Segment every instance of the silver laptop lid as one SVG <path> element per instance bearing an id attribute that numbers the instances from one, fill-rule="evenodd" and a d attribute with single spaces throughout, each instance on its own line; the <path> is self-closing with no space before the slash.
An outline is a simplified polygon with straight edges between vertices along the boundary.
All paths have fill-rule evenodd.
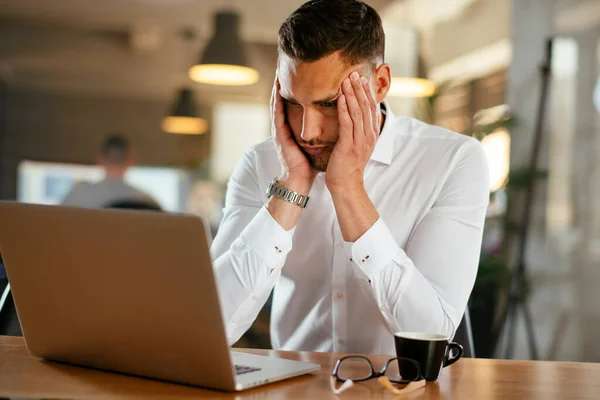
<path id="1" fill-rule="evenodd" d="M 0 246 L 26 342 L 31 353 L 39 357 L 149 377 L 227 390 L 235 389 L 234 377 L 216 290 L 204 225 L 201 219 L 191 216 L 120 210 L 97 210 L 0 202 Z"/>

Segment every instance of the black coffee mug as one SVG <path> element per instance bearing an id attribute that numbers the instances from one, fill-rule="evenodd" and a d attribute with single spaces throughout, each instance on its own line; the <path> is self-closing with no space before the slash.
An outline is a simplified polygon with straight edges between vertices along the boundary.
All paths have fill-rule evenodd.
<path id="1" fill-rule="evenodd" d="M 448 337 L 444 335 L 420 332 L 397 332 L 395 335 L 395 344 L 397 357 L 403 357 L 415 360 L 419 363 L 421 375 L 428 381 L 434 381 L 438 379 L 442 367 L 448 366 L 459 360 L 463 354 L 463 347 L 459 344 L 455 342 L 450 342 Z M 399 363 L 399 373 L 406 379 L 416 379 L 416 372 L 410 363 Z"/>

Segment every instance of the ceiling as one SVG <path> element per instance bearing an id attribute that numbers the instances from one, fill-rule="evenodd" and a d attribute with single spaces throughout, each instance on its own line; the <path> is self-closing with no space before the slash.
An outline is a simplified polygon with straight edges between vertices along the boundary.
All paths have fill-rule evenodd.
<path id="1" fill-rule="evenodd" d="M 382 18 L 398 23 L 408 24 L 416 28 L 420 31 L 424 31 L 441 22 L 444 22 L 456 18 L 468 8 L 479 0 L 405 0 L 392 2 L 382 10 Z"/>
<path id="2" fill-rule="evenodd" d="M 17 18 L 21 20 L 34 21 L 87 30 L 133 30 L 139 27 L 147 29 L 153 28 L 165 33 L 171 32 L 186 26 L 194 27 L 201 36 L 209 35 L 212 23 L 212 15 L 219 9 L 232 8 L 240 12 L 243 17 L 243 36 L 248 41 L 272 42 L 276 36 L 278 24 L 292 11 L 304 1 L 300 0 L 269 1 L 263 0 L 94 0 L 0 0 L 0 16 Z"/>
<path id="3" fill-rule="evenodd" d="M 79 95 L 169 99 L 176 88 L 184 84 L 193 86 L 205 101 L 211 102 L 228 100 L 265 101 L 270 92 L 276 59 L 275 44 L 280 23 L 305 0 L 0 0 L 0 77 L 8 81 L 9 85 L 37 90 L 66 92 Z M 186 72 L 188 67 L 200 53 L 213 31 L 213 16 L 216 11 L 227 8 L 237 10 L 242 17 L 241 30 L 243 39 L 247 42 L 251 62 L 261 75 L 259 82 L 248 87 L 228 88 L 194 84 L 189 81 Z M 426 33 L 434 31 L 433 26 L 446 22 L 446 26 L 483 0 L 364 0 L 376 9 L 388 23 L 407 24 L 417 28 L 424 36 L 424 43 L 432 43 L 438 39 Z M 597 17 L 599 0 L 556 0 L 559 14 L 558 26 L 581 25 L 583 20 L 587 21 Z M 181 34 L 185 27 L 195 32 L 195 41 L 184 41 Z"/>
<path id="4" fill-rule="evenodd" d="M 0 0 L 0 16 L 52 23 L 89 30 L 132 30 L 137 28 L 146 29 L 152 28 L 164 32 L 171 32 L 187 26 L 195 28 L 202 37 L 209 36 L 212 28 L 212 17 L 215 12 L 222 9 L 233 9 L 239 12 L 243 19 L 242 33 L 245 41 L 275 43 L 279 25 L 292 11 L 305 2 L 304 0 L 127 0 Z M 393 1 L 389 0 L 365 0 L 378 10 Z"/>
<path id="5" fill-rule="evenodd" d="M 186 84 L 195 87 L 205 99 L 233 99 L 260 100 L 269 95 L 276 58 L 276 43 L 279 24 L 305 0 L 50 0 L 0 0 L 0 75 L 13 85 L 34 90 L 56 91 L 97 96 L 117 96 L 153 98 L 170 98 L 176 87 Z M 258 84 L 243 88 L 227 88 L 192 84 L 187 77 L 186 71 L 211 36 L 214 12 L 224 9 L 235 9 L 242 17 L 241 30 L 243 39 L 249 44 L 249 56 L 252 64 L 262 74 Z M 365 0 L 380 11 L 393 0 Z M 195 34 L 195 41 L 185 41 L 182 36 L 183 29 L 191 29 Z"/>

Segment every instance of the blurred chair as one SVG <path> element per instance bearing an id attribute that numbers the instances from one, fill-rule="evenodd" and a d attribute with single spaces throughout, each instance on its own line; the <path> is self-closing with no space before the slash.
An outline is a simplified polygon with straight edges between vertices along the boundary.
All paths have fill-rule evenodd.
<path id="1" fill-rule="evenodd" d="M 159 211 L 164 211 L 158 206 L 147 202 L 132 200 L 120 200 L 109 204 L 104 207 L 107 208 L 130 209 L 138 210 Z"/>
<path id="2" fill-rule="evenodd" d="M 464 315 L 462 320 L 457 329 L 453 340 L 463 346 L 464 352 L 463 357 L 475 358 L 475 350 L 472 332 L 470 316 L 468 308 L 467 308 Z"/>

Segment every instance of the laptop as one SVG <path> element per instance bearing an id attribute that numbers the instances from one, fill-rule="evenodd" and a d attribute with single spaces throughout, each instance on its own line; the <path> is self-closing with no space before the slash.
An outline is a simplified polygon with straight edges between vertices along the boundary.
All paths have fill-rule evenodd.
<path id="1" fill-rule="evenodd" d="M 237 391 L 319 370 L 320 365 L 231 351 L 228 345 L 203 221 L 197 217 L 148 211 L 104 210 L 0 202 L 0 248 L 27 347 L 31 354 L 40 358 L 145 377 L 230 391 Z"/>

